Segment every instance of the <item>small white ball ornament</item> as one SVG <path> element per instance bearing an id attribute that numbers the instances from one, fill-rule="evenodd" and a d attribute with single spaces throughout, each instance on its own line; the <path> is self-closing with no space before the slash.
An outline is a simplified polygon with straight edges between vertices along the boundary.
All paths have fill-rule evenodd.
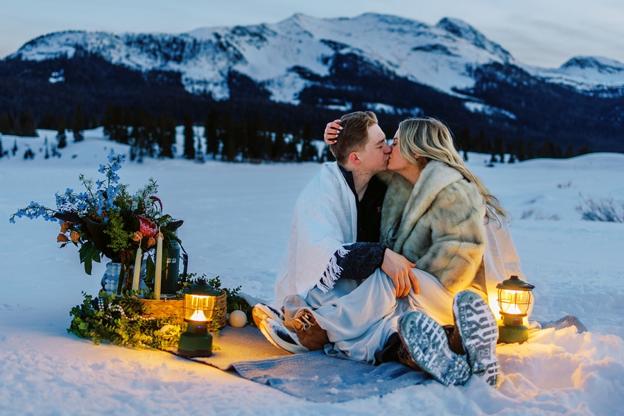
<path id="1" fill-rule="evenodd" d="M 234 310 L 236 311 L 232 311 L 229 315 L 229 325 L 236 328 L 240 328 L 244 327 L 247 323 L 247 317 L 245 313 L 243 311 L 239 310 Z"/>

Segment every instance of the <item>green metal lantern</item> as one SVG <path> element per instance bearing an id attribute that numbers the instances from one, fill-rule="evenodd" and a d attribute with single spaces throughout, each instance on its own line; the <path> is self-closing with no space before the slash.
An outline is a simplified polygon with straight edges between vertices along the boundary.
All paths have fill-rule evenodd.
<path id="1" fill-rule="evenodd" d="M 216 299 L 221 293 L 215 289 L 204 281 L 199 281 L 189 286 L 184 291 L 184 306 L 185 322 L 187 322 L 187 330 L 181 335 L 178 348 L 178 354 L 185 357 L 207 357 L 212 355 L 212 336 L 208 332 L 208 322 L 211 320 L 214 313 Z"/>
<path id="2" fill-rule="evenodd" d="M 502 317 L 503 325 L 499 327 L 499 342 L 508 343 L 512 343 L 516 342 L 523 343 L 528 339 L 528 328 L 523 325 L 523 318 L 526 317 L 531 304 L 532 297 L 531 292 L 535 287 L 519 279 L 518 276 L 511 276 L 510 278 L 497 285 L 498 293 L 498 302 L 500 309 L 500 313 Z"/>

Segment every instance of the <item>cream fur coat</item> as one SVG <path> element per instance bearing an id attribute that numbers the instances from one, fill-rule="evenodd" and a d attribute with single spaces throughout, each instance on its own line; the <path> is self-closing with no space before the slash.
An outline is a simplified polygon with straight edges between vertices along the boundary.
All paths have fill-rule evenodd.
<path id="1" fill-rule="evenodd" d="M 469 288 L 476 289 L 487 295 L 483 262 L 483 257 L 486 245 L 485 229 L 483 223 L 485 212 L 485 203 L 476 186 L 468 181 L 455 169 L 442 162 L 432 160 L 424 168 L 418 181 L 414 186 L 401 175 L 392 173 L 384 173 L 379 176 L 388 186 L 382 210 L 381 241 L 394 251 L 403 255 L 409 260 L 417 264 L 417 268 L 428 272 L 438 278 L 447 290 L 453 293 Z"/>

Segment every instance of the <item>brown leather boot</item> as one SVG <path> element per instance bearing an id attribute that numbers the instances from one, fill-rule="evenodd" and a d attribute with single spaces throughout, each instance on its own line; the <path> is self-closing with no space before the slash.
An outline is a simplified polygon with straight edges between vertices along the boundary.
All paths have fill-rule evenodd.
<path id="1" fill-rule="evenodd" d="M 442 327 L 445 331 L 448 339 L 448 344 L 451 351 L 457 354 L 462 355 L 466 354 L 461 337 L 460 332 L 456 325 L 450 326 L 452 325 L 447 325 Z"/>
<path id="2" fill-rule="evenodd" d="M 414 361 L 403 341 L 402 340 L 397 353 L 399 363 L 409 367 L 416 371 L 422 371 L 421 367 Z"/>
<path id="3" fill-rule="evenodd" d="M 311 351 L 322 350 L 326 344 L 330 342 L 327 335 L 327 332 L 321 328 L 310 310 L 304 308 L 304 309 L 299 310 L 293 319 L 284 323 L 285 327 L 289 330 L 296 333 L 300 343 Z"/>

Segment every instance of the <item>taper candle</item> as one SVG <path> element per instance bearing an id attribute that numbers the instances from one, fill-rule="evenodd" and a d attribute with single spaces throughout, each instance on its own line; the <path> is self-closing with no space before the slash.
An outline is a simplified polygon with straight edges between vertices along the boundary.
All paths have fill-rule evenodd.
<path id="1" fill-rule="evenodd" d="M 154 288 L 154 292 L 156 300 L 160 300 L 161 290 L 161 285 L 162 263 L 162 251 L 163 239 L 159 228 L 159 232 L 156 237 L 157 238 L 156 261 L 155 267 Z"/>
<path id="2" fill-rule="evenodd" d="M 141 272 L 141 266 L 143 254 L 140 245 L 137 250 L 137 251 L 134 268 L 134 275 L 132 285 L 132 290 L 134 291 L 138 291 L 139 289 L 140 276 Z"/>

